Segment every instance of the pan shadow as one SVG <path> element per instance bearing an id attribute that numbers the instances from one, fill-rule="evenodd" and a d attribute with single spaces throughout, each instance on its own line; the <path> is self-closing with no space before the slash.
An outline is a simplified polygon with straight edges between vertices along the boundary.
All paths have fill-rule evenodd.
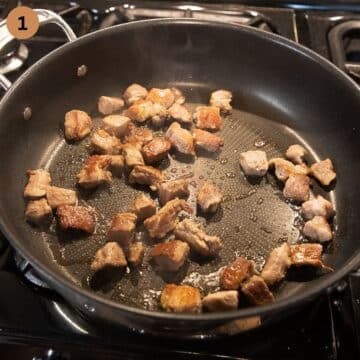
<path id="1" fill-rule="evenodd" d="M 286 277 L 288 281 L 297 282 L 308 282 L 318 277 L 321 272 L 320 270 L 310 266 L 304 266 L 300 268 L 290 268 L 287 273 Z"/>
<path id="2" fill-rule="evenodd" d="M 109 189 L 109 184 L 101 184 L 95 188 L 91 189 L 85 189 L 77 184 L 76 187 L 81 199 L 86 201 L 91 200 L 98 198 L 98 194 L 103 191 L 108 191 Z"/>
<path id="3" fill-rule="evenodd" d="M 196 150 L 197 157 L 201 157 L 216 160 L 214 159 L 218 158 L 221 152 L 221 150 L 219 150 L 215 152 L 211 152 L 206 150 L 199 147 L 197 147 Z"/>
<path id="4" fill-rule="evenodd" d="M 193 164 L 194 164 L 195 160 L 195 156 L 191 155 L 183 154 L 177 151 L 173 150 L 171 152 L 171 157 L 177 161 L 182 163 Z"/>
<path id="5" fill-rule="evenodd" d="M 125 273 L 125 268 L 121 268 L 109 266 L 96 272 L 89 280 L 89 285 L 92 290 L 97 291 L 108 292 L 113 289 L 114 285 L 122 279 Z"/>
<path id="6" fill-rule="evenodd" d="M 224 212 L 221 206 L 220 206 L 215 213 L 206 213 L 202 211 L 198 206 L 197 208 L 197 212 L 198 216 L 205 218 L 207 224 L 208 223 L 216 223 L 221 221 L 223 217 L 224 213 Z"/>

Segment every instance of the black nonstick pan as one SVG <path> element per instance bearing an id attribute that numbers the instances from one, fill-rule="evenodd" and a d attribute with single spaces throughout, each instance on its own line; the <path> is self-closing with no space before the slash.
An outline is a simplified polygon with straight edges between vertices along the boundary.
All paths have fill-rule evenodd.
<path id="1" fill-rule="evenodd" d="M 358 86 L 328 62 L 309 50 L 280 37 L 254 29 L 212 22 L 179 19 L 145 21 L 117 26 L 87 35 L 54 51 L 26 72 L 10 89 L 0 103 L 0 177 L 0 227 L 12 244 L 34 267 L 51 286 L 86 316 L 158 334 L 191 334 L 255 315 L 265 319 L 298 307 L 329 287 L 360 263 L 359 241 L 360 229 L 359 219 L 360 201 L 357 180 L 360 174 L 359 139 L 360 94 Z M 178 87 L 184 91 L 188 104 L 207 103 L 211 91 L 218 88 L 230 89 L 234 94 L 233 113 L 225 118 L 221 134 L 225 141 L 224 149 L 213 157 L 201 153 L 195 163 L 183 162 L 175 153 L 161 165 L 171 177 L 189 177 L 193 195 L 203 178 L 211 178 L 224 189 L 225 199 L 220 211 L 213 217 L 204 218 L 209 233 L 220 235 L 226 243 L 219 257 L 207 263 L 193 257 L 185 271 L 172 277 L 154 272 L 145 257 L 145 262 L 138 272 L 94 275 L 89 266 L 94 253 L 105 241 L 109 221 L 114 213 L 124 211 L 136 194 L 144 189 L 129 186 L 124 178 L 116 179 L 111 186 L 91 193 L 79 193 L 80 201 L 96 207 L 98 223 L 96 234 L 89 237 L 75 237 L 60 233 L 55 226 L 42 233 L 24 222 L 24 204 L 22 193 L 27 169 L 42 167 L 50 170 L 54 185 L 75 189 L 75 177 L 88 154 L 87 140 L 73 146 L 63 140 L 63 119 L 66 111 L 76 108 L 89 112 L 97 122 L 96 102 L 100 95 L 119 95 L 133 81 L 148 87 Z M 309 151 L 308 163 L 328 157 L 333 160 L 338 176 L 335 189 L 322 189 L 314 185 L 313 191 L 324 195 L 333 201 L 337 211 L 334 243 L 326 249 L 325 262 L 335 269 L 332 273 L 306 281 L 296 278 L 287 281 L 276 290 L 277 302 L 268 306 L 243 308 L 231 313 L 188 315 L 161 313 L 157 307 L 157 297 L 165 282 L 185 282 L 200 287 L 204 293 L 213 288 L 217 270 L 238 255 L 247 256 L 261 266 L 270 250 L 283 241 L 294 243 L 299 238 L 301 225 L 297 209 L 284 201 L 279 186 L 271 175 L 258 182 L 249 182 L 241 173 L 238 162 L 238 154 L 243 151 L 258 148 L 267 152 L 269 158 L 283 155 L 287 147 L 294 143 L 303 144 Z M 137 236 L 142 238 L 149 248 L 152 243 L 140 228 Z M 76 70 L 86 64 L 87 74 L 79 77 Z M 32 116 L 22 116 L 26 106 L 31 108 Z"/>

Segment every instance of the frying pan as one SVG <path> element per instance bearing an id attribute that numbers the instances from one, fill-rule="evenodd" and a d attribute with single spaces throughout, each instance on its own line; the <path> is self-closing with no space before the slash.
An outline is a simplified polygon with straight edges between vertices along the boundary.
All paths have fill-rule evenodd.
<path id="1" fill-rule="evenodd" d="M 0 186 L 0 228 L 15 248 L 29 261 L 50 286 L 87 317 L 157 334 L 190 336 L 209 329 L 218 329 L 237 320 L 257 316 L 263 321 L 295 309 L 329 287 L 359 264 L 360 196 L 356 182 L 360 175 L 359 138 L 360 93 L 358 86 L 331 64 L 311 51 L 281 37 L 250 28 L 219 23 L 186 19 L 166 20 L 139 21 L 98 31 L 71 42 L 54 51 L 29 69 L 8 91 L 0 103 Z M 221 134 L 225 140 L 224 150 L 213 156 L 200 154 L 195 164 L 173 154 L 161 165 L 171 177 L 189 176 L 192 190 L 191 203 L 197 186 L 206 178 L 214 179 L 223 189 L 226 197 L 221 210 L 212 217 L 203 218 L 209 233 L 221 236 L 226 244 L 219 258 L 207 262 L 193 257 L 184 272 L 171 276 L 153 271 L 146 255 L 144 265 L 137 271 L 96 275 L 90 273 L 89 264 L 95 252 L 106 240 L 106 233 L 112 214 L 125 210 L 140 188 L 129 187 L 125 178 L 117 179 L 107 188 L 101 188 L 91 193 L 79 192 L 80 201 L 96 207 L 98 224 L 96 234 L 90 237 L 72 236 L 62 233 L 54 226 L 44 233 L 32 228 L 24 222 L 24 203 L 22 195 L 26 169 L 45 167 L 51 172 L 53 184 L 75 189 L 75 177 L 88 154 L 87 140 L 77 144 L 67 144 L 63 139 L 63 119 L 66 111 L 76 108 L 89 112 L 97 123 L 96 103 L 99 95 L 118 95 L 133 81 L 150 88 L 176 86 L 184 91 L 189 104 L 207 103 L 211 91 L 218 88 L 230 89 L 234 95 L 233 114 L 225 118 Z M 259 148 L 267 152 L 269 158 L 283 155 L 286 148 L 293 143 L 303 144 L 309 151 L 308 163 L 328 157 L 334 161 L 338 176 L 336 189 L 321 189 L 314 184 L 313 193 L 321 193 L 333 201 L 337 211 L 334 243 L 326 249 L 325 262 L 335 270 L 330 274 L 305 280 L 294 276 L 274 290 L 278 301 L 267 306 L 242 308 L 235 312 L 197 315 L 164 313 L 157 310 L 158 292 L 166 282 L 183 282 L 199 286 L 204 293 L 212 289 L 217 270 L 238 255 L 254 259 L 260 267 L 270 250 L 283 241 L 295 243 L 300 235 L 301 222 L 296 208 L 284 201 L 279 186 L 271 175 L 258 182 L 249 182 L 240 172 L 237 155 L 242 151 Z M 66 30 L 69 38 L 73 40 L 73 34 L 59 18 L 46 11 L 47 22 L 55 22 Z M 142 238 L 148 250 L 152 243 L 140 227 L 137 237 Z M 77 77 L 77 68 L 85 64 L 88 70 L 85 76 Z M 22 115 L 25 107 L 31 107 L 32 117 Z"/>

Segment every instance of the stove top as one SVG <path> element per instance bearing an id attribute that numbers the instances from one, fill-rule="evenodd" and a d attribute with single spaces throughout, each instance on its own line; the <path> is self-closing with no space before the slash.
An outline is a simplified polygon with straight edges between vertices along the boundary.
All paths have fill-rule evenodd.
<path id="1" fill-rule="evenodd" d="M 226 338 L 179 341 L 152 337 L 123 328 L 110 328 L 103 325 L 90 323 L 40 280 L 35 270 L 10 247 L 4 237 L 0 235 L 0 280 L 3 294 L 0 298 L 0 338 L 2 359 L 113 359 L 117 358 L 134 359 L 153 358 L 172 359 L 303 359 L 307 357 L 321 359 L 360 359 L 360 271 L 353 273 L 324 294 L 294 314 L 284 314 L 283 319 L 273 325 L 251 330 Z M 21 3 L 34 7 L 54 10 L 64 17 L 79 36 L 95 30 L 126 22 L 152 18 L 173 17 L 188 17 L 214 20 L 257 27 L 265 31 L 273 32 L 305 45 L 332 61 L 356 80 L 360 82 L 360 8 L 355 1 L 330 1 L 327 7 L 315 2 L 301 1 L 292 4 L 282 1 L 267 2 L 263 1 L 251 1 L 252 6 L 227 2 L 200 2 L 128 1 L 82 1 L 71 3 L 64 0 L 51 1 L 29 0 Z M 5 54 L 0 55 L 0 72 L 5 74 L 13 81 L 40 58 L 65 42 L 65 38 L 57 28 L 49 25 L 40 30 L 34 38 L 17 44 Z M 0 1 L 0 15 L 5 16 L 11 7 L 9 3 L 17 2 Z"/>

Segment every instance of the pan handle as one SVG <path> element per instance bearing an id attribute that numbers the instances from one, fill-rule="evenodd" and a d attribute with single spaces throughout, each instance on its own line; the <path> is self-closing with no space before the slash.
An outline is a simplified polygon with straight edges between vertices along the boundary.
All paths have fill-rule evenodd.
<path id="1" fill-rule="evenodd" d="M 34 9 L 38 16 L 39 20 L 39 25 L 43 25 L 51 23 L 55 24 L 61 28 L 70 42 L 78 39 L 72 29 L 63 18 L 54 12 L 49 10 L 43 9 Z M 0 22 L 0 51 L 9 43 L 14 40 L 14 36 L 8 31 L 6 23 L 6 18 Z M 10 80 L 4 75 L 0 73 L 0 86 L 6 91 L 10 88 L 12 84 Z"/>

